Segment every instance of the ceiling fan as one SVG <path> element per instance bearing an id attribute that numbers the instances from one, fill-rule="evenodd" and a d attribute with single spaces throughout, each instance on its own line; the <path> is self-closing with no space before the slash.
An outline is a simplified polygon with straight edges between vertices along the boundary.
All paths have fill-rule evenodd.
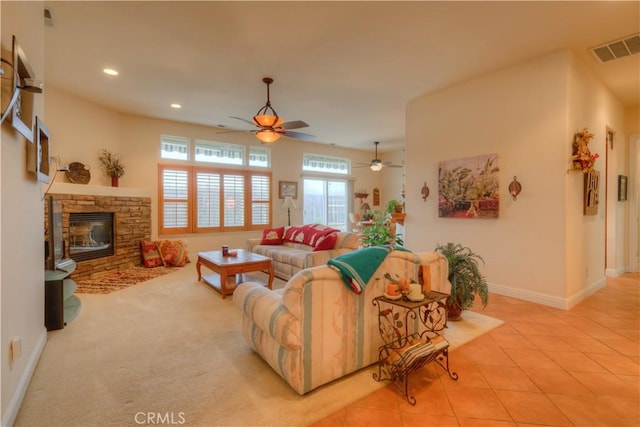
<path id="1" fill-rule="evenodd" d="M 369 167 L 372 171 L 376 172 L 381 170 L 383 166 L 388 167 L 400 168 L 404 165 L 397 165 L 390 162 L 384 162 L 378 158 L 377 148 L 379 144 L 379 141 L 374 141 L 375 147 L 375 158 L 369 163 L 358 163 L 358 166 L 353 166 L 357 168 L 360 167 Z"/>
<path id="2" fill-rule="evenodd" d="M 282 135 L 293 138 L 304 140 L 313 140 L 315 136 L 305 133 L 292 131 L 292 129 L 298 129 L 310 126 L 306 122 L 299 120 L 289 122 L 285 122 L 276 112 L 271 105 L 270 100 L 270 96 L 269 85 L 273 83 L 273 79 L 269 77 L 265 77 L 261 80 L 267 85 L 267 99 L 266 103 L 256 114 L 253 118 L 253 120 L 249 120 L 239 117 L 230 116 L 231 118 L 239 120 L 257 127 L 259 129 L 251 131 L 256 133 L 256 137 L 264 143 L 270 144 L 278 140 Z"/>

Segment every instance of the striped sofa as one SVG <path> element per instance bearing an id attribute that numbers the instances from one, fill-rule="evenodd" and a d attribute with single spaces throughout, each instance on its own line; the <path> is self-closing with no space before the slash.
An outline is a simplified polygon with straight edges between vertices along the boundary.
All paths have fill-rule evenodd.
<path id="1" fill-rule="evenodd" d="M 248 344 L 297 392 L 302 395 L 322 385 L 377 362 L 379 348 L 383 343 L 378 331 L 378 312 L 371 300 L 383 294 L 386 287 L 384 273 L 417 279 L 420 271 L 428 272 L 424 282 L 429 281 L 432 289 L 449 294 L 448 262 L 441 254 L 433 252 L 419 253 L 391 251 L 384 259 L 361 294 L 357 295 L 347 287 L 336 270 L 326 265 L 301 270 L 290 279 L 282 289 L 268 290 L 262 283 L 244 282 L 239 285 L 233 295 L 233 302 L 241 312 L 243 335 Z M 442 319 L 440 323 L 443 328 L 446 320 Z"/>

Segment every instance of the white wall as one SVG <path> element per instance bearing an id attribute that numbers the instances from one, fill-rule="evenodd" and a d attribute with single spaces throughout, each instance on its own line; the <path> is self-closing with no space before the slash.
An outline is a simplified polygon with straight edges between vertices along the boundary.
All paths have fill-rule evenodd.
<path id="1" fill-rule="evenodd" d="M 118 153 L 121 144 L 120 121 L 120 114 L 111 110 L 81 99 L 52 87 L 48 86 L 46 96 L 46 109 L 51 140 L 51 155 L 60 158 L 61 165 L 67 165 L 72 162 L 79 162 L 90 167 L 91 178 L 88 185 L 111 185 L 111 180 L 101 168 L 98 159 L 100 149 L 107 148 Z M 67 182 L 64 173 L 59 173 L 56 178 L 56 182 Z M 121 180 L 121 185 L 126 185 L 129 176 L 125 175 Z M 55 183 L 50 190 L 55 193 L 56 188 Z"/>
<path id="2" fill-rule="evenodd" d="M 1 166 L 0 177 L 0 234 L 1 238 L 0 257 L 0 301 L 1 323 L 0 337 L 1 357 L 1 405 L 2 425 L 9 425 L 13 422 L 30 378 L 46 340 L 46 331 L 44 325 L 44 282 L 43 203 L 40 199 L 41 189 L 34 176 L 26 172 L 26 139 L 14 130 L 6 119 L 1 128 L 0 155 Z M 44 43 L 43 2 L 1 2 L 1 40 L 3 58 L 11 51 L 12 35 L 16 35 L 38 79 L 44 79 Z M 9 343 L 16 337 L 22 337 L 22 356 L 9 363 Z M 34 114 L 46 120 L 43 111 L 44 95 L 34 95 Z"/>
<path id="3" fill-rule="evenodd" d="M 484 270 L 493 291 L 554 306 L 565 307 L 574 303 L 576 298 L 604 282 L 604 220 L 601 216 L 587 217 L 582 215 L 582 173 L 569 172 L 573 133 L 585 127 L 604 129 L 605 125 L 618 128 L 623 134 L 622 110 L 601 85 L 585 75 L 568 52 L 558 52 L 522 65 L 499 71 L 417 99 L 409 103 L 407 110 L 407 166 L 409 190 L 407 196 L 407 246 L 419 250 L 431 250 L 439 243 L 458 242 L 470 247 L 486 259 Z M 437 200 L 438 162 L 457 158 L 495 153 L 499 156 L 501 198 L 499 219 L 451 219 L 438 217 Z M 516 202 L 512 200 L 506 189 L 515 175 L 524 187 Z M 425 204 L 415 188 L 426 180 L 432 194 Z M 603 108 L 607 119 L 587 120 L 586 114 L 594 115 Z M 583 97 L 585 113 L 570 112 Z M 594 89 L 599 97 L 591 94 Z"/>

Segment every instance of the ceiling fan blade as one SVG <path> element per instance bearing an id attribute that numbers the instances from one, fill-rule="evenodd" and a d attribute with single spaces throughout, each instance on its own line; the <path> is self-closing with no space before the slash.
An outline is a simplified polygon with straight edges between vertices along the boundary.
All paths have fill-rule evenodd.
<path id="1" fill-rule="evenodd" d="M 305 122 L 300 120 L 296 120 L 298 121 L 292 121 L 283 123 L 281 126 L 284 129 L 298 129 L 310 126 Z"/>
<path id="2" fill-rule="evenodd" d="M 299 132 L 289 131 L 286 131 L 282 132 L 283 135 L 289 137 L 302 140 L 311 141 L 315 139 L 315 136 L 313 135 L 308 134 Z"/>
<path id="3" fill-rule="evenodd" d="M 247 119 L 241 118 L 242 117 L 228 116 L 231 118 L 239 120 L 249 124 L 253 126 L 257 126 L 256 125 L 254 122 Z"/>
<path id="4" fill-rule="evenodd" d="M 383 166 L 390 167 L 400 168 L 404 166 L 402 165 L 398 165 L 394 164 L 391 162 L 382 162 Z"/>

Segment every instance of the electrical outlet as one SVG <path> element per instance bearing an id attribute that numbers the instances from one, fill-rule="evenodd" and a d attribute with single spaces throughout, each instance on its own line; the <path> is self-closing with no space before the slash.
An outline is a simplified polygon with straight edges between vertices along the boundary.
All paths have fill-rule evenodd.
<path id="1" fill-rule="evenodd" d="M 9 350 L 9 359 L 10 363 L 20 358 L 21 357 L 22 337 L 18 336 L 13 338 L 10 343 Z"/>

